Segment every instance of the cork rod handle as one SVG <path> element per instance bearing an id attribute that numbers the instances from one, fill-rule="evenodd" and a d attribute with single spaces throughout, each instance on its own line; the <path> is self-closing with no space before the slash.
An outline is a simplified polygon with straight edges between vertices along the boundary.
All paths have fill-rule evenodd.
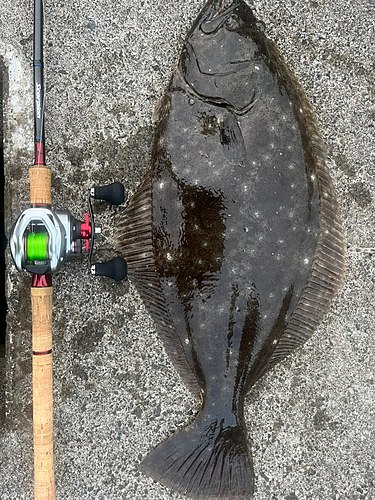
<path id="1" fill-rule="evenodd" d="M 33 207 L 33 205 L 51 205 L 51 172 L 50 168 L 43 165 L 35 165 L 29 169 L 30 193 L 30 203 Z"/>
<path id="2" fill-rule="evenodd" d="M 33 422 L 34 444 L 34 500 L 55 500 L 55 493 L 53 459 L 53 396 L 52 392 L 53 384 L 52 361 L 52 286 L 31 289 L 32 313 L 33 357 Z"/>

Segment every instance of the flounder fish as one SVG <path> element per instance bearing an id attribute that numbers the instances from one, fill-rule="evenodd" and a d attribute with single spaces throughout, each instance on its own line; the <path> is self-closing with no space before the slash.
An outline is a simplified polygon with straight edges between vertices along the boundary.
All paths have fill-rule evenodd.
<path id="1" fill-rule="evenodd" d="M 308 339 L 321 321 L 343 282 L 345 263 L 343 231 L 334 189 L 325 162 L 324 147 L 310 106 L 301 87 L 274 45 L 265 36 L 263 27 L 243 0 L 210 0 L 202 10 L 189 33 L 167 91 L 156 109 L 157 128 L 150 169 L 129 204 L 116 237 L 117 251 L 127 259 L 129 275 L 154 320 L 169 357 L 189 389 L 202 398 L 201 410 L 191 424 L 173 435 L 149 454 L 140 465 L 141 471 L 183 495 L 199 499 L 251 499 L 253 490 L 253 465 L 244 418 L 244 398 L 256 381 L 272 367 Z"/>

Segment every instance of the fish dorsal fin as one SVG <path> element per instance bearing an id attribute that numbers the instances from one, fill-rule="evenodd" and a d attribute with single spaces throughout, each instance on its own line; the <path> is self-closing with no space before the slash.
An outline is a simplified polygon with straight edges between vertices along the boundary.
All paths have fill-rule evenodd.
<path id="1" fill-rule="evenodd" d="M 275 52 L 274 56 L 278 63 L 284 67 L 283 79 L 289 81 L 289 88 L 294 89 L 295 95 L 292 96 L 298 103 L 302 125 L 308 132 L 310 153 L 314 161 L 319 193 L 319 230 L 316 250 L 309 278 L 295 309 L 266 366 L 262 373 L 267 371 L 288 355 L 296 348 L 309 339 L 327 313 L 334 298 L 343 285 L 346 265 L 345 256 L 344 232 L 340 215 L 334 187 L 326 164 L 325 147 L 316 123 L 311 107 L 306 98 L 302 88 L 291 71 L 287 69 L 282 57 L 274 46 L 268 49 Z"/>
<path id="2" fill-rule="evenodd" d="M 192 393 L 198 396 L 201 392 L 195 375 L 188 362 L 176 330 L 165 305 L 164 297 L 156 270 L 152 237 L 152 174 L 150 170 L 144 177 L 137 191 L 131 199 L 126 210 L 122 221 L 117 230 L 116 239 L 116 251 L 126 259 L 128 267 L 128 276 L 135 286 L 157 327 L 157 331 L 163 342 L 164 347 L 169 357 L 178 372 Z"/>

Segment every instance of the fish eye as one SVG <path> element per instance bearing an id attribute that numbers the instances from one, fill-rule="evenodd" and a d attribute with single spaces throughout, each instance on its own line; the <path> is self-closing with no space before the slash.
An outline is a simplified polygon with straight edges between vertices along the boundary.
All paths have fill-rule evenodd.
<path id="1" fill-rule="evenodd" d="M 230 17 L 226 20 L 225 25 L 229 30 L 234 30 L 239 27 L 240 23 L 239 17 L 238 15 L 233 13 Z"/>

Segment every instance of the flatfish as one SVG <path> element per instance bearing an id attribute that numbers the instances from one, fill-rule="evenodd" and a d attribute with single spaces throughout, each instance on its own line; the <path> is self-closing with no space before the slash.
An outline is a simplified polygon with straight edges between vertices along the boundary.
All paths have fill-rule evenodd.
<path id="1" fill-rule="evenodd" d="M 191 391 L 202 398 L 202 408 L 191 424 L 173 435 L 149 454 L 139 466 L 143 472 L 183 495 L 201 499 L 251 499 L 253 490 L 253 465 L 244 418 L 244 398 L 256 381 L 267 371 L 310 337 L 322 319 L 343 282 L 345 263 L 343 232 L 336 196 L 325 162 L 324 147 L 310 106 L 301 87 L 274 45 L 265 36 L 263 27 L 243 0 L 210 0 L 200 13 L 189 33 L 167 91 L 155 110 L 157 125 L 151 167 L 128 206 L 116 237 L 117 250 L 128 262 L 129 275 L 153 318 L 170 359 Z"/>

